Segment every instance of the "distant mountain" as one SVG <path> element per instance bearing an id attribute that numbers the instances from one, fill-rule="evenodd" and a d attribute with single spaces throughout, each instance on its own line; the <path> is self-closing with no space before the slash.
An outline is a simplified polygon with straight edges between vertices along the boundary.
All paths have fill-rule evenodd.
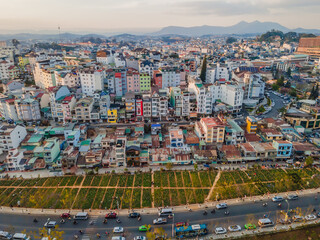
<path id="1" fill-rule="evenodd" d="M 225 35 L 234 34 L 238 35 L 249 34 L 260 34 L 269 31 L 273 29 L 278 30 L 285 32 L 295 31 L 299 33 L 307 33 L 320 34 L 320 30 L 314 29 L 306 29 L 300 28 L 294 29 L 290 29 L 279 24 L 274 22 L 262 22 L 258 21 L 250 22 L 242 21 L 234 25 L 225 27 L 221 26 L 209 26 L 207 25 L 191 27 L 186 27 L 172 26 L 166 27 L 157 32 L 152 33 L 152 35 L 158 35 L 175 34 L 189 36 L 217 35 Z"/>

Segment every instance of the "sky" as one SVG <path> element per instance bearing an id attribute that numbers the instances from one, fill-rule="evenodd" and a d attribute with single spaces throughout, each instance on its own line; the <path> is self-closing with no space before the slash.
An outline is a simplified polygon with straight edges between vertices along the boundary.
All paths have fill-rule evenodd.
<path id="1" fill-rule="evenodd" d="M 109 32 L 123 32 L 128 31 L 147 32 L 154 31 L 167 26 L 198 26 L 202 25 L 223 26 L 229 26 L 237 23 L 241 21 L 267 21 L 278 22 L 286 27 L 293 28 L 301 27 L 306 28 L 320 28 L 320 0 L 49 0 L 1 0 L 0 17 L 0 33 L 19 32 L 28 32 L 45 30 L 51 32 L 56 32 L 59 25 L 62 32 L 94 32 L 98 33 Z"/>

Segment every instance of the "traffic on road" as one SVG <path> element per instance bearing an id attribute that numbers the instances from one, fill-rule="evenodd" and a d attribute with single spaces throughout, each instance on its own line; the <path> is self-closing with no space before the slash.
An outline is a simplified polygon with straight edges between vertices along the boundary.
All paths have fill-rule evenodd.
<path id="1" fill-rule="evenodd" d="M 122 240 L 129 239 L 145 239 L 147 231 L 152 231 L 156 228 L 163 228 L 167 236 L 178 238 L 185 238 L 213 234 L 217 235 L 251 230 L 273 226 L 277 224 L 289 224 L 304 221 L 311 221 L 320 217 L 320 212 L 318 194 L 314 195 L 300 197 L 294 194 L 286 196 L 277 196 L 266 201 L 255 200 L 250 202 L 239 202 L 239 204 L 230 205 L 222 202 L 213 206 L 207 206 L 202 209 L 187 210 L 184 212 L 176 212 L 171 208 L 166 208 L 160 209 L 157 215 L 144 213 L 133 210 L 126 215 L 118 214 L 117 211 L 110 211 L 100 216 L 92 215 L 88 212 L 83 211 L 73 215 L 67 212 L 57 216 L 34 215 L 14 213 L 10 214 L 0 213 L 0 234 L 7 234 L 12 237 L 14 234 L 29 233 L 43 227 L 51 231 L 55 230 L 64 232 L 65 239 L 90 239 L 90 237 L 106 239 L 118 239 Z"/>

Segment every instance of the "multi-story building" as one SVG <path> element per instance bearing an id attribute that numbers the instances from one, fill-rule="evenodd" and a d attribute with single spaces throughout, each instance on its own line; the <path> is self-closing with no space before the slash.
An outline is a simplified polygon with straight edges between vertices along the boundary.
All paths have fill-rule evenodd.
<path id="1" fill-rule="evenodd" d="M 289 158 L 291 156 L 292 148 L 292 143 L 288 141 L 284 140 L 276 141 L 274 139 L 273 143 L 273 147 L 277 150 L 277 158 Z"/>
<path id="2" fill-rule="evenodd" d="M 15 148 L 8 150 L 8 154 L 5 160 L 6 165 L 6 169 L 9 171 L 13 171 L 17 170 L 20 171 L 24 170 L 24 165 L 22 162 L 23 156 L 24 156 L 22 151 L 20 151 L 16 148 Z"/>
<path id="3" fill-rule="evenodd" d="M 64 85 L 70 87 L 68 88 L 81 87 L 80 78 L 77 72 L 75 71 L 55 71 L 55 76 L 57 85 L 61 85 L 60 86 Z"/>
<path id="4" fill-rule="evenodd" d="M 79 100 L 75 105 L 75 116 L 78 121 L 82 121 L 87 122 L 91 120 L 90 115 L 92 111 L 94 102 L 93 98 L 87 97 Z"/>
<path id="5" fill-rule="evenodd" d="M 63 86 L 59 87 L 52 87 L 48 89 L 49 96 L 50 102 L 51 114 L 53 119 L 58 119 L 58 108 L 60 104 L 58 103 L 57 102 L 58 99 L 62 99 L 67 96 L 68 96 L 72 95 L 67 86 Z"/>
<path id="6" fill-rule="evenodd" d="M 102 93 L 104 94 L 101 94 L 99 99 L 98 100 L 100 112 L 99 112 L 101 120 L 102 119 L 107 119 L 108 117 L 108 110 L 110 107 L 110 95 L 108 94 Z"/>
<path id="7" fill-rule="evenodd" d="M 195 124 L 195 132 L 201 141 L 203 141 L 207 144 L 218 143 L 216 144 L 221 144 L 224 142 L 225 128 L 226 124 L 224 119 L 220 116 L 217 118 L 201 118 L 201 120 Z"/>
<path id="8" fill-rule="evenodd" d="M 136 121 L 143 121 L 144 110 L 143 107 L 143 99 L 141 95 L 136 95 L 135 98 L 135 115 Z"/>
<path id="9" fill-rule="evenodd" d="M 174 108 L 175 112 L 174 116 L 175 115 L 177 117 L 181 117 L 182 115 L 183 99 L 181 91 L 181 89 L 177 87 L 170 87 L 170 103 L 173 108 Z"/>
<path id="10" fill-rule="evenodd" d="M 183 133 L 181 129 L 180 129 L 172 128 L 174 129 L 169 129 L 170 148 L 183 148 L 184 146 L 184 141 L 183 143 L 184 138 L 183 137 Z"/>
<path id="11" fill-rule="evenodd" d="M 5 152 L 11 150 L 9 149 L 18 148 L 20 144 L 24 139 L 27 135 L 27 132 L 25 127 L 19 125 L 13 126 L 4 126 L 4 125 L 0 127 L 0 149 Z"/>
<path id="12" fill-rule="evenodd" d="M 74 95 L 70 95 L 68 96 L 64 96 L 59 99 L 56 100 L 56 110 L 58 121 L 63 121 L 64 123 L 72 120 L 72 112 L 76 103 L 76 100 Z"/>
<path id="13" fill-rule="evenodd" d="M 258 123 L 257 119 L 253 116 L 247 116 L 246 121 L 247 124 L 246 129 L 248 133 L 256 133 L 257 131 L 257 127 Z"/>
<path id="14" fill-rule="evenodd" d="M 130 121 L 134 121 L 135 117 L 135 94 L 130 92 L 127 92 L 125 96 L 125 102 L 126 110 L 125 108 L 126 114 L 126 119 Z"/>
<path id="15" fill-rule="evenodd" d="M 212 113 L 213 106 L 212 95 L 212 91 L 210 90 L 210 86 L 209 88 L 205 86 L 201 83 L 198 83 L 194 81 L 192 82 L 190 82 L 189 85 L 188 90 L 196 95 L 197 105 L 197 113 L 200 114 L 205 114 L 207 115 Z"/>
<path id="16" fill-rule="evenodd" d="M 6 120 L 17 121 L 18 119 L 17 111 L 16 108 L 15 103 L 15 99 L 11 97 L 7 97 L 4 95 L 0 95 L 0 117 L 1 117 Z"/>
<path id="17" fill-rule="evenodd" d="M 140 73 L 140 91 L 141 93 L 146 92 L 150 92 L 151 86 L 151 79 L 150 75 L 149 75 L 146 73 Z"/>
<path id="18" fill-rule="evenodd" d="M 139 93 L 140 91 L 140 76 L 138 71 L 134 69 L 130 68 L 132 69 L 128 69 L 127 74 L 127 91 L 130 92 Z"/>
<path id="19" fill-rule="evenodd" d="M 162 78 L 162 85 L 161 87 L 162 89 L 172 87 L 176 87 L 180 86 L 180 72 L 175 68 L 161 68 Z"/>
<path id="20" fill-rule="evenodd" d="M 9 79 L 9 68 L 12 64 L 12 62 L 6 60 L 2 60 L 0 63 L 0 79 L 2 80 Z"/>
<path id="21" fill-rule="evenodd" d="M 143 95 L 143 114 L 144 120 L 147 119 L 147 120 L 151 120 L 152 112 L 152 100 L 149 94 L 147 95 Z"/>
<path id="22" fill-rule="evenodd" d="M 104 87 L 103 80 L 104 82 L 105 72 L 102 70 L 97 70 L 93 68 L 85 68 L 87 69 L 80 70 L 79 73 L 82 91 L 82 93 L 88 96 L 93 96 L 96 91 L 102 91 Z"/>
<path id="23" fill-rule="evenodd" d="M 23 99 L 19 99 L 15 100 L 15 105 L 17 113 L 18 118 L 23 121 L 37 121 L 41 119 L 41 116 L 39 102 L 36 100 L 30 97 L 27 97 Z"/>
<path id="24" fill-rule="evenodd" d="M 126 157 L 126 142 L 127 140 L 125 136 L 118 136 L 116 142 L 115 149 L 116 155 L 116 159 L 115 166 L 121 167 L 122 166 L 126 167 L 127 166 Z"/>
<path id="25" fill-rule="evenodd" d="M 235 121 L 231 119 L 227 119 L 227 125 L 225 129 L 225 144 L 228 145 L 237 145 L 238 143 L 242 143 L 244 140 L 244 131 Z"/>

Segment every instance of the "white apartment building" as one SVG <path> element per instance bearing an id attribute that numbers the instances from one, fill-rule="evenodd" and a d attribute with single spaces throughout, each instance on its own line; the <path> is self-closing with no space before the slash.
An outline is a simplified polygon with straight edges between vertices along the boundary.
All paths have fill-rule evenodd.
<path id="1" fill-rule="evenodd" d="M 71 93 L 68 88 L 67 86 L 60 86 L 62 87 L 49 88 L 48 91 L 49 95 L 51 112 L 53 120 L 54 118 L 58 119 L 58 111 L 59 103 L 56 101 L 67 96 L 71 95 Z"/>
<path id="2" fill-rule="evenodd" d="M 68 88 L 79 87 L 81 86 L 80 80 L 80 76 L 76 73 L 78 72 L 72 71 L 62 71 L 64 72 L 59 71 L 55 71 L 56 85 L 60 86 L 64 85 L 70 87 Z"/>
<path id="3" fill-rule="evenodd" d="M 213 83 L 216 81 L 223 79 L 227 81 L 229 80 L 230 76 L 230 68 L 226 65 L 221 64 L 217 64 L 207 69 L 206 74 L 206 82 L 209 83 Z"/>
<path id="4" fill-rule="evenodd" d="M 15 105 L 15 99 L 13 98 L 9 98 L 4 95 L 1 95 L 0 98 L 0 117 L 6 120 L 10 120 L 17 121 L 18 119 L 17 111 Z"/>
<path id="5" fill-rule="evenodd" d="M 25 164 L 22 164 L 21 161 L 23 159 L 24 155 L 22 151 L 20 153 L 17 148 L 13 148 L 8 151 L 8 154 L 5 160 L 6 165 L 6 169 L 9 171 L 13 171 L 17 170 L 20 171 L 24 170 L 24 168 Z"/>
<path id="6" fill-rule="evenodd" d="M 211 114 L 212 112 L 213 104 L 212 97 L 212 93 L 210 90 L 210 88 L 205 87 L 202 83 L 198 83 L 194 81 L 191 81 L 189 84 L 188 90 L 196 95 L 197 103 L 197 113 L 200 114 Z"/>
<path id="7" fill-rule="evenodd" d="M 162 70 L 161 68 L 162 78 L 162 89 L 172 87 L 176 87 L 180 86 L 181 76 L 180 77 L 180 72 L 178 71 L 174 68 L 163 68 Z"/>
<path id="8" fill-rule="evenodd" d="M 99 70 L 91 69 L 87 68 L 87 69 L 80 70 L 79 75 L 80 75 L 80 79 L 82 91 L 82 93 L 88 96 L 93 96 L 95 91 L 102 91 L 103 89 L 104 84 L 103 83 L 105 75 L 105 73 L 103 70 Z"/>
<path id="9" fill-rule="evenodd" d="M 9 150 L 14 148 L 18 148 L 20 144 L 24 139 L 27 135 L 27 133 L 26 128 L 19 125 L 13 126 L 4 126 L 4 125 L 0 127 L 0 149 L 5 152 L 9 151 Z"/>
<path id="10" fill-rule="evenodd" d="M 1 80 L 8 79 L 9 79 L 9 68 L 13 63 L 9 61 L 5 60 L 4 60 L 0 62 L 0 78 Z"/>
<path id="11" fill-rule="evenodd" d="M 27 97 L 23 99 L 19 99 L 15 100 L 15 105 L 17 113 L 18 118 L 23 121 L 37 121 L 41 119 L 41 116 L 39 102 L 36 100 L 30 97 Z"/>

